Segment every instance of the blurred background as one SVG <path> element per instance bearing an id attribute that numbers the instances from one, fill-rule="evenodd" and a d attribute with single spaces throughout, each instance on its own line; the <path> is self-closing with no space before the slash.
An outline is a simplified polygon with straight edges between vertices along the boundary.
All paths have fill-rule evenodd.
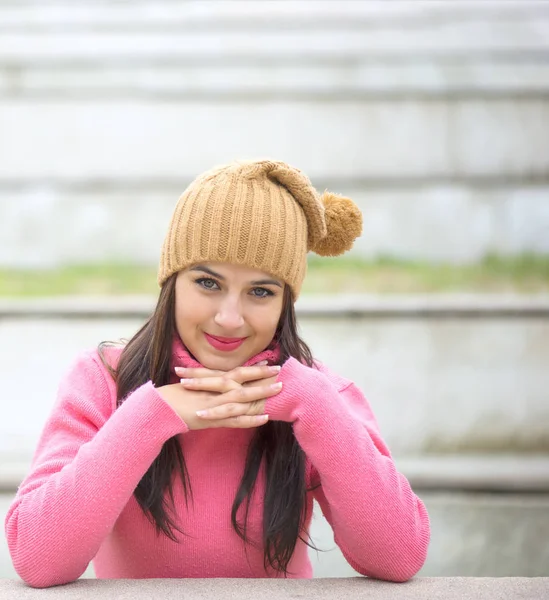
<path id="1" fill-rule="evenodd" d="M 326 188 L 353 198 L 364 212 L 364 232 L 347 258 L 313 260 L 298 308 L 302 333 L 318 357 L 358 383 L 369 398 L 396 461 L 429 508 L 433 531 L 429 557 L 421 575 L 549 576 L 549 52 L 549 2 L 524 0 L 490 1 L 247 0 L 135 2 L 0 0 L 0 376 L 3 387 L 0 426 L 0 515 L 2 519 L 29 464 L 37 439 L 53 404 L 59 379 L 79 352 L 104 340 L 131 336 L 154 307 L 158 253 L 176 200 L 199 172 L 237 158 L 273 157 L 301 167 L 320 191 Z M 312 553 L 316 577 L 354 575 L 335 546 L 329 529 L 318 512 L 312 538 L 327 553 Z M 3 536 L 0 542 L 0 577 L 15 577 Z"/>

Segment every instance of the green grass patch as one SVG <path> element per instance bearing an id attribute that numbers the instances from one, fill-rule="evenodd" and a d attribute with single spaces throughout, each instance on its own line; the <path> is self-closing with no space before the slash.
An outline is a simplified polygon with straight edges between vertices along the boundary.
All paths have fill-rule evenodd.
<path id="1" fill-rule="evenodd" d="M 383 293 L 388 294 L 470 292 L 495 293 L 538 293 L 549 292 L 549 256 L 525 255 L 509 258 L 489 256 L 477 264 L 464 266 L 400 260 L 384 257 L 370 261 L 352 257 L 330 258 L 310 257 L 308 273 L 303 288 L 303 294 L 334 293 Z M 0 269 L 0 297 L 29 297 L 75 295 L 102 295 L 157 294 L 156 267 L 121 264 L 103 264 L 99 265 L 76 265 L 47 270 L 27 269 Z"/>
<path id="2" fill-rule="evenodd" d="M 19 296 L 28 297 L 73 295 L 114 295 L 137 294 L 155 294 L 159 291 L 156 282 L 156 267 L 118 264 L 104 264 L 102 265 L 76 265 L 50 269 L 0 269 L 0 296 L 9 297 Z"/>

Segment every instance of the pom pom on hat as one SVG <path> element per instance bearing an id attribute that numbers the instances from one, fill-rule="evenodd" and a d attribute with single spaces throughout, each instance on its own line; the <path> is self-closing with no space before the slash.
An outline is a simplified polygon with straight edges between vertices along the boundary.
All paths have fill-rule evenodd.
<path id="1" fill-rule="evenodd" d="M 312 249 L 317 254 L 321 256 L 338 256 L 351 249 L 356 238 L 360 236 L 362 232 L 362 216 L 361 212 L 354 202 L 348 198 L 326 191 L 320 196 L 325 209 L 325 219 L 327 231 L 327 235 L 318 241 Z"/>

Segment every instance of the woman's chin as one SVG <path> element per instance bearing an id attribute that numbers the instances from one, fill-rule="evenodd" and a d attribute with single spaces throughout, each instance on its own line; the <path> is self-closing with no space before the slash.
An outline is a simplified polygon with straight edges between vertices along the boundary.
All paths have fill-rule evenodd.
<path id="1" fill-rule="evenodd" d="M 213 370 L 223 371 L 227 372 L 240 366 L 246 362 L 247 358 L 241 358 L 237 356 L 219 356 L 208 353 L 199 362 L 206 368 Z"/>

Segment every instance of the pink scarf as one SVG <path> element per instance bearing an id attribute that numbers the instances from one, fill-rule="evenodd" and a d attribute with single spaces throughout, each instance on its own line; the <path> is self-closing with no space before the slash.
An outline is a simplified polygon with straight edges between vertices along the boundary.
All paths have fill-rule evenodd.
<path id="1" fill-rule="evenodd" d="M 172 346 L 172 368 L 175 366 L 180 366 L 188 368 L 201 368 L 202 366 L 189 352 L 183 344 L 179 335 L 176 334 Z M 259 362 L 267 360 L 269 365 L 277 365 L 280 357 L 280 350 L 278 345 L 272 348 L 268 348 L 264 350 L 244 363 L 242 366 L 251 366 Z"/>

